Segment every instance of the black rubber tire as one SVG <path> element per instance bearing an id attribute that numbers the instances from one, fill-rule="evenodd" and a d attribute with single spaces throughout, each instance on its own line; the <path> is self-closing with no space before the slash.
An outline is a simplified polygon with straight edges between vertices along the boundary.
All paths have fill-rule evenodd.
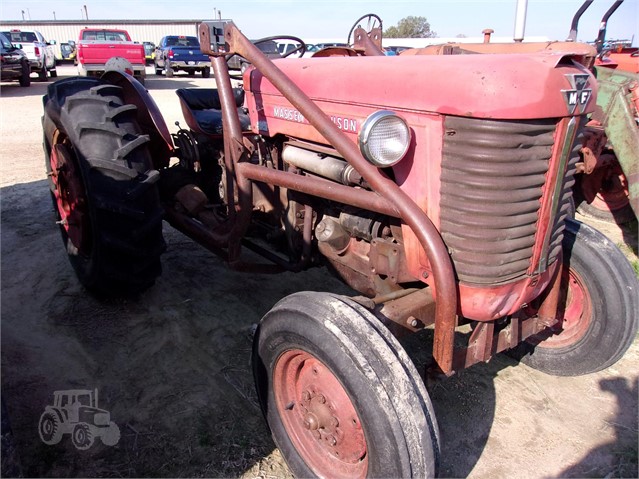
<path id="1" fill-rule="evenodd" d="M 313 471 L 295 448 L 278 412 L 273 387 L 273 372 L 279 357 L 288 350 L 302 350 L 311 354 L 330 370 L 347 393 L 360 419 L 367 446 L 368 477 L 433 477 L 437 473 L 440 453 L 439 432 L 428 393 L 414 365 L 398 342 L 372 314 L 347 298 L 326 293 L 303 292 L 286 297 L 264 316 L 255 332 L 253 347 L 253 368 L 259 401 L 275 441 L 292 471 L 297 477 L 336 476 L 336 471 Z"/>
<path id="2" fill-rule="evenodd" d="M 54 65 L 53 69 L 49 70 L 49 74 L 51 78 L 57 78 L 58 74 L 57 73 L 57 69 L 55 65 Z"/>
<path id="3" fill-rule="evenodd" d="M 610 223 L 622 225 L 633 221 L 636 217 L 634 212 L 629 204 L 621 208 L 614 211 L 600 209 L 587 203 L 586 201 L 582 201 L 578 206 L 576 210 L 584 216 L 596 219 Z"/>
<path id="4" fill-rule="evenodd" d="M 46 162 L 52 195 L 56 188 L 51 172 L 51 151 L 54 136 L 71 151 L 76 170 L 81 172 L 80 182 L 86 199 L 88 246 L 79 248 L 71 242 L 64 226 L 59 227 L 71 263 L 81 283 L 93 292 L 110 296 L 136 294 L 150 287 L 161 272 L 160 256 L 166 247 L 162 234 L 162 209 L 156 182 L 160 174 L 154 169 L 148 147 L 149 136 L 141 135 L 136 119 L 136 106 L 123 104 L 121 88 L 93 78 L 70 78 L 52 84 L 45 99 L 45 114 L 44 119 Z M 57 218 L 62 217 L 56 206 Z"/>
<path id="5" fill-rule="evenodd" d="M 205 78 L 209 78 L 210 76 L 210 69 L 209 67 L 205 67 L 202 71 L 202 77 Z"/>
<path id="6" fill-rule="evenodd" d="M 155 75 L 159 75 L 158 76 L 162 75 L 162 68 L 158 67 L 157 63 L 155 61 L 154 64 Z"/>
<path id="7" fill-rule="evenodd" d="M 522 343 L 515 351 L 517 356 L 526 364 L 545 373 L 558 376 L 575 376 L 593 373 L 609 367 L 621 358 L 636 337 L 639 324 L 639 285 L 632 267 L 617 247 L 601 233 L 589 226 L 574 220 L 568 220 L 563 243 L 564 251 L 564 268 L 568 268 L 580 278 L 591 299 L 592 312 L 588 328 L 580 339 L 571 344 L 556 348 L 544 347 L 544 341 L 535 346 L 530 343 Z"/>
<path id="8" fill-rule="evenodd" d="M 84 423 L 78 423 L 74 428 L 72 432 L 72 441 L 75 447 L 79 450 L 87 450 L 94 444 L 95 438 L 88 424 Z"/>
<path id="9" fill-rule="evenodd" d="M 27 64 L 23 64 L 21 78 L 20 76 L 19 83 L 21 87 L 28 87 L 31 85 L 30 70 L 30 66 Z"/>
<path id="10" fill-rule="evenodd" d="M 46 410 L 40 417 L 38 428 L 40 437 L 43 442 L 48 445 L 55 445 L 61 441 L 63 434 L 59 418 L 55 413 Z"/>
<path id="11" fill-rule="evenodd" d="M 48 77 L 48 72 L 46 66 L 44 64 L 38 73 L 38 80 L 44 82 L 42 81 L 47 81 Z"/>

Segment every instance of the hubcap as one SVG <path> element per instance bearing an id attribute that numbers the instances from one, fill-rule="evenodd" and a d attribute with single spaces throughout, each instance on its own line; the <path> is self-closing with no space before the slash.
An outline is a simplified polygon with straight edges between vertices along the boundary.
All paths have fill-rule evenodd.
<path id="1" fill-rule="evenodd" d="M 315 474 L 326 477 L 365 477 L 368 467 L 367 444 L 358 414 L 346 391 L 330 370 L 319 360 L 307 352 L 300 350 L 289 350 L 277 359 L 273 375 L 273 388 L 277 409 L 287 433 L 296 449 Z"/>
<path id="2" fill-rule="evenodd" d="M 65 231 L 69 240 L 81 254 L 87 254 L 90 242 L 90 235 L 89 218 L 84 187 L 81 180 L 80 173 L 75 165 L 71 154 L 65 145 L 56 143 L 51 153 L 51 177 L 55 187 L 54 195 L 61 224 Z"/>

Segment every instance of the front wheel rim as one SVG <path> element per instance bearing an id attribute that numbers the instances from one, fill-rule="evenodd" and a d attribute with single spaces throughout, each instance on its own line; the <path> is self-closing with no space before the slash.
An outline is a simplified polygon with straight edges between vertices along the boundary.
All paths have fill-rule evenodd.
<path id="1" fill-rule="evenodd" d="M 541 347 L 550 348 L 563 348 L 571 346 L 580 341 L 586 334 L 591 324 L 593 312 L 592 301 L 590 294 L 583 279 L 574 269 L 565 268 L 562 277 L 562 294 L 565 299 L 565 305 L 562 317 L 558 327 L 557 334 L 551 336 L 540 344 Z"/>
<path id="2" fill-rule="evenodd" d="M 273 390 L 278 413 L 285 429 L 294 447 L 312 471 L 319 476 L 332 477 L 365 477 L 368 469 L 368 456 L 367 445 L 360 419 L 346 391 L 332 372 L 322 362 L 306 351 L 295 349 L 284 352 L 276 362 L 273 374 Z"/>

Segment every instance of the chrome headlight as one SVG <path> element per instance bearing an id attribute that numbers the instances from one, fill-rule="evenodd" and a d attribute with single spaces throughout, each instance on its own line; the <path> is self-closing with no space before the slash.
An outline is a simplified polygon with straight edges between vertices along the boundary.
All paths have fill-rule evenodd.
<path id="1" fill-rule="evenodd" d="M 409 147 L 411 139 L 410 129 L 404 120 L 393 112 L 389 111 L 381 110 L 370 115 L 364 122 L 360 131 L 359 138 L 359 148 L 364 157 L 373 164 L 378 167 L 387 167 L 392 166 L 401 160 L 406 153 Z"/>

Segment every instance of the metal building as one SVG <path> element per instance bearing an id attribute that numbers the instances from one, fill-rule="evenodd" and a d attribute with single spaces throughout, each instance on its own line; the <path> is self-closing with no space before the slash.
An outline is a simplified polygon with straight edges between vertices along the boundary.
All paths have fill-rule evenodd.
<path id="1" fill-rule="evenodd" d="M 48 41 L 54 40 L 59 44 L 70 40 L 77 41 L 81 28 L 110 28 L 123 29 L 128 31 L 133 41 L 140 42 L 149 41 L 157 44 L 164 35 L 181 35 L 198 36 L 198 25 L 203 19 L 186 20 L 71 20 L 63 21 L 59 20 L 23 21 L 14 21 L 0 20 L 0 31 L 6 31 L 14 29 L 27 30 L 35 30 L 41 32 Z"/>

